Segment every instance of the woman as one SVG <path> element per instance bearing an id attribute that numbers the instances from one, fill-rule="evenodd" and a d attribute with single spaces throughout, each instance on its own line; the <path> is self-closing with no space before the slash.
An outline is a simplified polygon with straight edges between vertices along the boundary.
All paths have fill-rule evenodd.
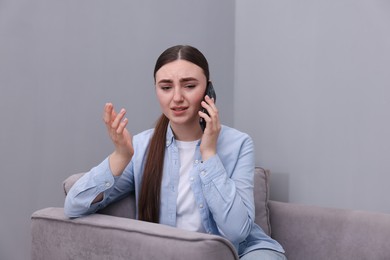
<path id="1" fill-rule="evenodd" d="M 130 192 L 135 192 L 138 219 L 172 226 L 183 229 L 220 235 L 231 241 L 242 259 L 285 259 L 282 246 L 265 234 L 259 226 L 254 223 L 253 181 L 254 165 L 253 143 L 249 136 L 234 129 L 221 125 L 215 100 L 205 95 L 206 87 L 210 82 L 209 75 L 208 62 L 201 52 L 194 47 L 181 45 L 169 48 L 161 54 L 156 63 L 154 73 L 156 93 L 163 113 L 154 128 L 143 132 L 132 137 L 126 128 L 128 120 L 125 116 L 126 112 L 123 108 L 117 113 L 111 103 L 105 105 L 103 117 L 115 149 L 104 161 L 82 177 L 71 189 L 65 201 L 65 214 L 70 217 L 77 217 L 92 213 L 125 196 Z M 199 123 L 200 118 L 206 122 L 204 132 Z"/>

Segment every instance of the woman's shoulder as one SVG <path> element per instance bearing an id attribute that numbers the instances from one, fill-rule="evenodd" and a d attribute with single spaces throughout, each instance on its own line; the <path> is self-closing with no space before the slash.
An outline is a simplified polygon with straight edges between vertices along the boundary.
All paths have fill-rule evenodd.
<path id="1" fill-rule="evenodd" d="M 224 125 L 222 125 L 221 131 L 220 133 L 218 142 L 222 145 L 236 146 L 236 145 L 240 146 L 243 144 L 247 144 L 254 145 L 251 143 L 253 143 L 252 139 L 250 135 L 235 128 Z"/>
<path id="2" fill-rule="evenodd" d="M 254 144 L 252 138 L 246 133 L 234 128 L 223 125 L 219 137 L 217 147 L 219 157 L 228 172 L 232 173 L 234 166 L 237 162 L 243 158 L 248 158 L 248 162 L 252 163 L 253 159 L 254 149 Z"/>
<path id="3" fill-rule="evenodd" d="M 140 146 L 138 145 L 145 146 L 145 145 L 147 146 L 149 142 L 152 137 L 154 130 L 154 128 L 150 128 L 152 129 L 148 129 L 134 135 L 132 140 L 134 146 Z"/>
<path id="4" fill-rule="evenodd" d="M 154 129 L 148 129 L 134 135 L 132 139 L 133 146 L 134 150 L 134 155 L 133 159 L 135 158 L 139 158 L 140 155 L 141 157 L 141 158 L 145 155 L 147 150 L 154 131 Z"/>
<path id="5" fill-rule="evenodd" d="M 221 131 L 221 135 L 224 136 L 239 138 L 251 138 L 247 133 L 243 132 L 242 131 L 232 127 L 226 125 L 222 125 Z"/>

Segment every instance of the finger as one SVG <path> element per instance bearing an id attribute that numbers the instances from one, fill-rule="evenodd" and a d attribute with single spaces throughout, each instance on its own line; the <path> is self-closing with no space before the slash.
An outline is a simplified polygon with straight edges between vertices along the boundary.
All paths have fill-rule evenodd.
<path id="1" fill-rule="evenodd" d="M 202 107 L 206 109 L 210 117 L 214 117 L 218 115 L 218 110 L 214 103 L 213 102 L 212 104 L 212 99 L 209 98 L 208 100 L 211 101 L 210 103 L 208 103 L 204 101 L 203 100 L 201 104 L 202 106 Z"/>
<path id="2" fill-rule="evenodd" d="M 126 110 L 122 108 L 118 114 L 115 118 L 111 125 L 112 128 L 117 129 L 122 120 L 123 119 L 126 112 Z"/>
<path id="3" fill-rule="evenodd" d="M 208 118 L 209 119 L 210 118 L 208 114 L 202 111 L 198 111 L 198 115 L 202 118 L 206 120 Z"/>
<path id="4" fill-rule="evenodd" d="M 200 111 L 198 111 L 198 115 L 206 122 L 206 127 L 207 129 L 212 122 L 212 119 L 211 118 L 207 113 Z"/>
<path id="5" fill-rule="evenodd" d="M 211 98 L 207 95 L 206 94 L 205 100 L 209 106 L 215 110 L 216 110 L 215 102 L 214 98 Z"/>
<path id="6" fill-rule="evenodd" d="M 211 104 L 215 104 L 215 99 L 210 97 L 211 96 L 206 95 L 205 98 L 206 101 Z"/>
<path id="7" fill-rule="evenodd" d="M 117 129 L 116 128 L 116 133 L 118 134 L 122 134 L 124 130 L 128 123 L 128 119 L 126 118 L 124 118 L 120 123 Z"/>
<path id="8" fill-rule="evenodd" d="M 104 106 L 103 121 L 104 121 L 106 125 L 110 124 L 112 120 L 111 121 L 113 111 L 113 107 L 112 103 L 106 103 L 105 108 Z"/>

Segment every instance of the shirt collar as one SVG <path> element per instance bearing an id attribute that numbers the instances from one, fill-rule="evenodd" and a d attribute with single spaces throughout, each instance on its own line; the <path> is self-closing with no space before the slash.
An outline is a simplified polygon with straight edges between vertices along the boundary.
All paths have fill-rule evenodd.
<path id="1" fill-rule="evenodd" d="M 166 137 L 166 147 L 168 147 L 173 143 L 174 139 L 174 135 L 172 130 L 171 127 L 170 122 L 168 125 Z"/>
<path id="2" fill-rule="evenodd" d="M 168 125 L 166 137 L 166 147 L 168 147 L 174 142 L 175 138 L 174 134 L 171 127 L 170 122 Z M 200 146 L 200 139 L 197 145 L 198 146 Z"/>

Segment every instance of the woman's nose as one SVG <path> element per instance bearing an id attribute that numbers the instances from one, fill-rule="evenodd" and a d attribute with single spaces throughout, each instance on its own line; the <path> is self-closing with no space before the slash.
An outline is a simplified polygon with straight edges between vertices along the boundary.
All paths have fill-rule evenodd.
<path id="1" fill-rule="evenodd" d="M 175 89 L 174 92 L 173 100 L 176 102 L 179 102 L 183 100 L 183 96 L 180 89 Z"/>

